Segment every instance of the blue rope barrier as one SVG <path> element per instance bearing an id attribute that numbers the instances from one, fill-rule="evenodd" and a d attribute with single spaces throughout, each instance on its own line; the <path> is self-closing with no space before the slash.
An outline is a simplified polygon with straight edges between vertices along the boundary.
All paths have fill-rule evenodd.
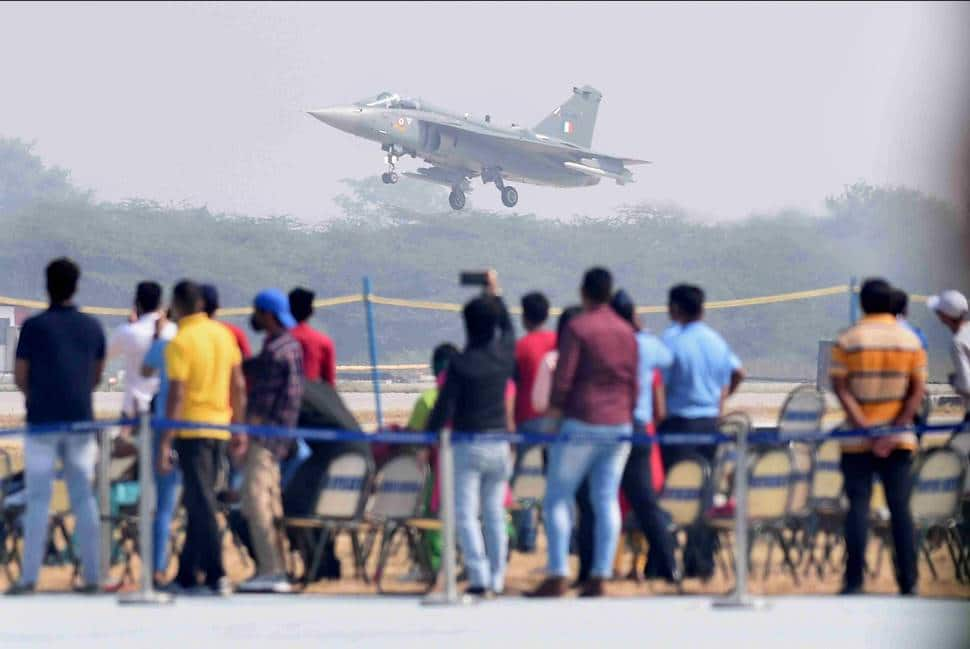
<path id="1" fill-rule="evenodd" d="M 215 430 L 261 437 L 286 437 L 327 442 L 337 441 L 421 445 L 436 444 L 439 439 L 438 433 L 383 431 L 371 433 L 330 429 L 290 428 L 262 425 L 231 424 L 227 425 L 160 419 L 151 419 L 151 426 L 157 430 Z M 474 441 L 495 441 L 529 445 L 573 442 L 584 443 L 630 443 L 638 445 L 713 445 L 735 441 L 735 437 L 721 433 L 691 433 L 669 432 L 650 436 L 640 433 L 604 437 L 579 434 L 539 433 L 479 433 L 458 431 L 451 436 L 456 444 Z M 769 444 L 793 441 L 810 442 L 832 439 L 885 436 L 897 433 L 912 432 L 920 436 L 929 432 L 955 432 L 965 426 L 960 423 L 896 427 L 886 426 L 867 429 L 836 429 L 828 432 L 818 431 L 781 436 L 777 430 L 750 433 L 747 440 L 752 444 Z M 138 426 L 138 419 L 118 419 L 102 421 L 55 423 L 0 429 L 0 437 L 14 435 L 95 432 L 109 427 Z"/>

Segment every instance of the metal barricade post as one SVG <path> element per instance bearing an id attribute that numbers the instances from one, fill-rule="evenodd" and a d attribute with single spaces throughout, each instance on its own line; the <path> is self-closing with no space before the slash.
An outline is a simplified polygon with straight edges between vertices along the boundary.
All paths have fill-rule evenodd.
<path id="1" fill-rule="evenodd" d="M 119 604 L 164 604 L 173 602 L 172 596 L 154 590 L 152 561 L 153 550 L 152 524 L 154 516 L 156 498 L 154 481 L 152 431 L 150 414 L 146 412 L 139 415 L 138 436 L 139 482 L 138 534 L 141 563 L 140 588 L 136 592 L 119 595 Z"/>
<path id="2" fill-rule="evenodd" d="M 439 461 L 441 516 L 443 527 L 442 570 L 444 575 L 444 592 L 432 594 L 421 602 L 426 605 L 462 605 L 471 602 L 467 596 L 458 594 L 457 585 L 456 526 L 454 480 L 454 467 L 453 450 L 450 431 L 446 430 L 440 434 L 439 453 Z"/>
<path id="3" fill-rule="evenodd" d="M 378 368 L 378 357 L 374 316 L 371 298 L 372 290 L 370 278 L 366 276 L 363 280 L 363 297 L 368 335 L 368 344 L 375 401 L 375 413 L 378 431 L 382 431 L 384 426 L 381 395 L 380 372 Z"/>
<path id="4" fill-rule="evenodd" d="M 98 505 L 100 516 L 100 558 L 99 575 L 101 584 L 108 584 L 110 577 L 112 542 L 112 523 L 110 515 L 110 471 L 112 442 L 110 428 L 106 427 L 99 430 L 99 458 L 97 476 L 97 489 Z"/>
<path id="5" fill-rule="evenodd" d="M 737 449 L 734 484 L 735 506 L 735 568 L 736 582 L 734 590 L 724 598 L 715 600 L 713 604 L 714 608 L 759 608 L 763 606 L 763 600 L 753 599 L 748 592 L 748 527 L 748 426 L 741 426 L 737 431 L 736 439 Z"/>

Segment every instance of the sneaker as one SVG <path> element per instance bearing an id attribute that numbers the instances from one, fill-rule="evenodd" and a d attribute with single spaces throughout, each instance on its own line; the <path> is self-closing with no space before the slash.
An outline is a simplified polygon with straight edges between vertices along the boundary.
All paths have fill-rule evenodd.
<path id="1" fill-rule="evenodd" d="M 605 596 L 605 581 L 603 578 L 591 577 L 583 584 L 578 595 L 578 596 L 583 598 L 592 597 L 601 597 Z"/>
<path id="2" fill-rule="evenodd" d="M 555 576 L 553 577 L 548 577 L 533 591 L 529 592 L 526 596 L 532 598 L 539 598 L 562 597 L 568 590 L 569 585 L 567 577 Z"/>
<path id="3" fill-rule="evenodd" d="M 96 583 L 86 583 L 86 584 L 75 586 L 72 591 L 77 594 L 88 595 L 93 595 L 100 594 L 102 590 L 101 586 Z M 112 592 L 107 590 L 104 592 Z"/>
<path id="4" fill-rule="evenodd" d="M 222 576 L 214 587 L 210 587 L 213 594 L 223 597 L 228 597 L 232 595 L 234 591 L 232 583 L 227 576 Z"/>
<path id="5" fill-rule="evenodd" d="M 493 592 L 485 587 L 477 586 L 470 586 L 465 591 L 466 595 L 485 600 L 493 599 L 495 596 Z"/>
<path id="6" fill-rule="evenodd" d="M 18 582 L 10 587 L 5 594 L 8 596 L 21 596 L 33 594 L 36 589 L 36 585 L 32 583 L 28 584 L 24 584 Z"/>
<path id="7" fill-rule="evenodd" d="M 189 589 L 188 589 L 179 584 L 176 580 L 174 580 L 166 584 L 156 585 L 156 590 L 162 593 L 174 596 L 186 595 Z"/>
<path id="8" fill-rule="evenodd" d="M 864 590 L 861 585 L 846 585 L 838 592 L 839 596 L 849 596 L 864 595 Z"/>
<path id="9" fill-rule="evenodd" d="M 292 587 L 286 576 L 281 573 L 276 575 L 257 575 L 240 584 L 237 589 L 239 593 L 273 593 L 284 594 L 292 592 Z"/>

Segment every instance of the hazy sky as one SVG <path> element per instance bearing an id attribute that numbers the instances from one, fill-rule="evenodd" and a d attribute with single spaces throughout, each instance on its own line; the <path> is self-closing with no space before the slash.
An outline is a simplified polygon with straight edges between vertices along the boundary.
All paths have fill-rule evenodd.
<path id="1" fill-rule="evenodd" d="M 256 215 L 287 214 L 312 222 L 336 213 L 331 197 L 342 190 L 340 178 L 373 175 L 384 170 L 380 147 L 326 127 L 303 112 L 307 108 L 346 103 L 388 88 L 473 114 L 492 113 L 494 121 L 535 124 L 570 94 L 572 86 L 589 83 L 604 93 L 593 144 L 597 150 L 656 161 L 636 170 L 637 184 L 561 190 L 521 186 L 519 209 L 547 216 L 607 213 L 612 206 L 640 200 L 671 200 L 712 218 L 730 218 L 786 206 L 817 208 L 824 197 L 857 180 L 911 185 L 945 197 L 953 194 L 951 166 L 957 143 L 953 123 L 970 96 L 970 8 L 966 5 L 782 5 L 434 4 L 420 5 L 242 4 L 0 5 L 0 135 L 37 140 L 37 150 L 48 162 L 70 168 L 75 181 L 105 199 L 141 197 Z M 503 210 L 495 188 L 479 186 L 469 198 L 471 205 Z"/>

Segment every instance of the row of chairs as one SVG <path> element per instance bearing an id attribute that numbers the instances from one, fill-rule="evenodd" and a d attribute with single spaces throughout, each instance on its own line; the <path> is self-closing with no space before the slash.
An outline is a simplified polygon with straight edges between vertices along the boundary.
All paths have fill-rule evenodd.
<path id="1" fill-rule="evenodd" d="M 750 451 L 748 485 L 749 553 L 757 540 L 767 542 L 763 579 L 771 573 L 773 548 L 781 548 L 782 566 L 796 584 L 813 572 L 822 580 L 828 568 L 834 568 L 835 547 L 844 544 L 843 523 L 847 504 L 843 495 L 843 478 L 840 468 L 841 446 L 835 439 L 816 443 L 792 442 L 778 446 L 756 447 Z M 970 432 L 956 432 L 944 446 L 921 450 L 914 465 L 914 480 L 910 505 L 917 528 L 917 546 L 935 579 L 939 575 L 932 556 L 933 546 L 945 545 L 954 564 L 956 579 L 970 584 L 970 547 L 967 524 L 962 515 L 970 496 L 970 473 L 967 468 L 967 456 L 970 449 Z M 702 456 L 687 457 L 669 470 L 659 502 L 671 514 L 674 532 L 680 533 L 695 525 L 712 527 L 719 542 L 718 564 L 727 577 L 732 571 L 734 519 L 732 506 L 718 507 L 711 504 L 731 503 L 732 486 L 737 450 L 733 443 L 719 445 L 712 468 Z M 824 403 L 811 385 L 794 391 L 783 409 L 778 426 L 781 437 L 819 430 Z M 889 545 L 888 516 L 884 494 L 877 480 L 873 493 L 872 527 L 880 546 L 873 574 L 878 577 L 883 556 Z M 722 419 L 721 432 L 730 435 L 742 426 L 751 427 L 744 414 L 733 414 Z"/>

